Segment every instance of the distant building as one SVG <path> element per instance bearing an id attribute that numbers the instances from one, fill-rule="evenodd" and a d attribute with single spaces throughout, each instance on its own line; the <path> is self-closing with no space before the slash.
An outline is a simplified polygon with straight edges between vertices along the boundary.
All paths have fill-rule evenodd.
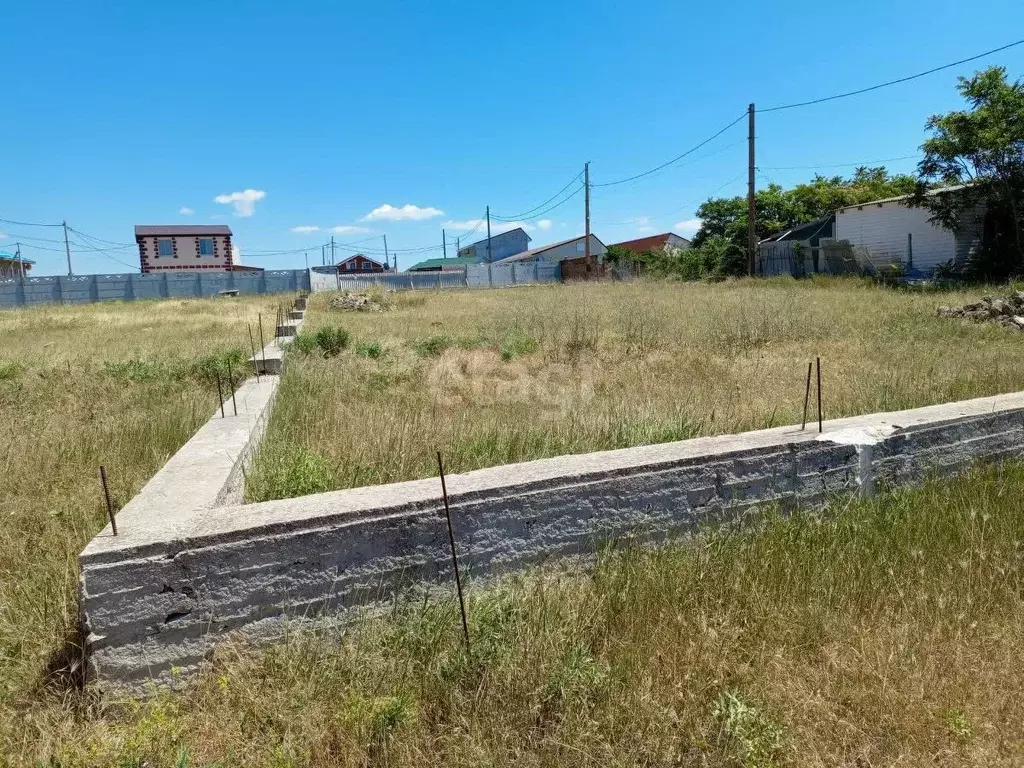
<path id="1" fill-rule="evenodd" d="M 485 238 L 470 245 L 460 248 L 458 252 L 458 258 L 472 258 L 474 263 L 496 262 L 513 255 L 526 251 L 529 247 L 530 237 L 522 228 L 516 228 L 499 234 L 493 234 L 490 240 L 490 248 L 488 252 L 488 240 Z"/>
<path id="2" fill-rule="evenodd" d="M 451 271 L 460 271 L 469 266 L 479 263 L 475 257 L 444 258 L 433 258 L 416 263 L 405 271 L 412 272 Z"/>
<path id="3" fill-rule="evenodd" d="M 551 263 L 557 263 L 569 259 L 575 259 L 585 256 L 586 250 L 586 237 L 582 235 L 577 237 L 529 250 L 504 258 L 497 263 L 506 264 L 536 261 Z M 595 235 L 590 234 L 590 253 L 592 257 L 599 257 L 607 253 L 607 248 Z"/>
<path id="4" fill-rule="evenodd" d="M 389 271 L 388 265 L 366 256 L 363 254 L 359 253 L 340 261 L 337 265 L 338 274 L 360 274 Z"/>
<path id="5" fill-rule="evenodd" d="M 0 278 L 11 278 L 28 276 L 28 274 L 35 262 L 16 254 L 0 251 Z"/>
<path id="6" fill-rule="evenodd" d="M 681 250 L 690 248 L 690 240 L 669 232 L 612 244 L 612 247 L 622 248 L 635 254 L 648 253 L 658 250 L 675 249 Z"/>
<path id="7" fill-rule="evenodd" d="M 877 268 L 900 262 L 911 273 L 930 273 L 938 266 L 947 262 L 964 263 L 981 245 L 984 212 L 981 208 L 961 218 L 970 225 L 963 230 L 955 232 L 930 221 L 933 214 L 929 210 L 908 205 L 908 195 L 847 206 L 839 209 L 835 216 L 835 238 L 863 248 L 866 258 Z M 927 195 L 939 195 L 960 189 L 960 187 L 947 187 L 929 191 Z"/>
<path id="8" fill-rule="evenodd" d="M 259 268 L 236 266 L 232 252 L 231 229 L 224 225 L 183 225 L 149 226 L 141 225 L 135 227 L 135 238 L 139 248 L 141 273 L 146 273 L 162 271 L 255 271 Z"/>

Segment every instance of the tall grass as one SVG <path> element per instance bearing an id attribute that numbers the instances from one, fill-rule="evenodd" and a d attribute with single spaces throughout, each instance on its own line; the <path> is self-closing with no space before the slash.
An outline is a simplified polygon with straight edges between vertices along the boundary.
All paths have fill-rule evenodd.
<path id="1" fill-rule="evenodd" d="M 385 616 L 367 616 L 356 628 L 297 634 L 269 650 L 222 645 L 212 665 L 185 695 L 164 693 L 142 704 L 110 705 L 62 733 L 45 720 L 25 756 L 49 755 L 38 746 L 49 745 L 65 765 L 388 766 L 847 766 L 1018 765 L 1024 758 L 1024 663 L 1018 650 L 1024 637 L 1024 467 L 1016 463 L 864 502 L 841 502 L 823 515 L 798 513 L 787 519 L 769 512 L 741 528 L 710 530 L 694 542 L 654 550 L 606 549 L 595 567 L 553 567 L 469 588 L 470 652 L 463 647 L 456 600 L 400 598 Z"/>
<path id="2" fill-rule="evenodd" d="M 912 407 L 1020 389 L 1024 384 L 1023 336 L 1007 329 L 935 317 L 936 305 L 964 302 L 972 297 L 952 292 L 912 293 L 880 288 L 859 280 L 822 279 L 802 282 L 783 280 L 696 285 L 659 282 L 534 287 L 503 291 L 425 292 L 395 295 L 396 309 L 383 315 L 329 310 L 326 296 L 312 298 L 306 333 L 340 324 L 353 335 L 353 349 L 331 358 L 294 356 L 289 362 L 274 415 L 247 492 L 253 501 L 291 495 L 310 487 L 339 488 L 423 477 L 435 472 L 434 451 L 441 449 L 452 472 L 562 454 L 601 450 L 776 426 L 800 421 L 807 361 L 822 357 L 825 418 Z M 316 467 L 313 485 L 293 481 L 310 467 Z M 388 354 L 372 357 L 358 352 L 376 344 Z"/>
<path id="3" fill-rule="evenodd" d="M 211 375 L 218 370 L 226 381 L 226 364 L 230 358 L 236 386 L 249 373 L 241 361 L 250 345 L 245 322 L 255 323 L 259 312 L 271 318 L 278 300 L 274 296 L 242 299 L 147 302 L 44 307 L 0 312 L 0 506 L 0 744 L 6 749 L 22 743 L 29 733 L 25 712 L 38 706 L 49 668 L 59 666 L 58 654 L 77 621 L 77 554 L 107 520 L 97 475 L 100 463 L 106 465 L 115 506 L 122 507 L 213 412 L 217 401 Z"/>

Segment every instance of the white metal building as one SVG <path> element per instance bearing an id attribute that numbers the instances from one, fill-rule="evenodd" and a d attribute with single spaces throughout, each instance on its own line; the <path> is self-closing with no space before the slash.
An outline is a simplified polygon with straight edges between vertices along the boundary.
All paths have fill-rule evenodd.
<path id="1" fill-rule="evenodd" d="M 496 263 L 505 264 L 532 261 L 555 263 L 568 259 L 576 259 L 584 256 L 586 251 L 586 237 L 581 235 L 577 237 L 522 252 L 501 260 Z M 590 255 L 601 258 L 607 252 L 607 248 L 595 235 L 590 234 Z"/>
<path id="2" fill-rule="evenodd" d="M 865 248 L 867 258 L 877 269 L 899 263 L 909 270 L 929 273 L 940 265 L 953 260 L 963 262 L 980 245 L 980 211 L 974 218 L 979 224 L 970 231 L 954 232 L 929 221 L 932 215 L 927 209 L 911 207 L 907 203 L 907 197 L 896 197 L 840 208 L 836 214 L 836 239 L 849 241 L 852 245 Z M 940 194 L 946 190 L 939 189 L 930 194 Z"/>

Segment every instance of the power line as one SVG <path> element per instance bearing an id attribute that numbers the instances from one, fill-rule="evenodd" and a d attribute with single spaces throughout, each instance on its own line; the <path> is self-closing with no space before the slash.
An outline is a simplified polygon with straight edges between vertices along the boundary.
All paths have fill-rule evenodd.
<path id="1" fill-rule="evenodd" d="M 910 159 L 915 159 L 922 156 L 918 153 L 910 155 L 896 157 L 845 163 L 817 165 L 785 166 L 758 166 L 764 170 L 810 170 L 830 168 L 861 167 L 870 167 L 876 163 L 892 162 Z"/>
<path id="2" fill-rule="evenodd" d="M 654 216 L 640 217 L 636 217 L 630 220 L 618 222 L 605 222 L 602 226 L 623 226 L 637 223 L 637 219 L 642 218 L 649 220 L 657 220 L 676 215 L 688 209 L 694 205 L 694 201 L 686 204 L 675 207 L 672 211 Z M 707 198 L 716 193 L 747 175 L 746 171 L 743 172 L 725 182 L 719 186 L 707 193 Z M 707 199 L 702 197 L 701 199 Z"/>
<path id="3" fill-rule="evenodd" d="M 582 172 L 574 176 L 566 185 L 553 195 L 542 203 L 534 207 L 523 213 L 509 216 L 503 216 L 492 213 L 491 216 L 492 220 L 503 221 L 507 222 L 521 220 L 534 215 L 536 211 L 547 205 L 560 196 L 573 184 L 578 181 L 582 175 Z"/>
<path id="4" fill-rule="evenodd" d="M 811 100 L 772 107 L 764 109 L 756 109 L 760 113 L 767 113 L 817 104 L 861 94 L 909 81 L 985 57 L 1019 45 L 1024 44 L 1024 39 L 1022 39 L 994 49 L 963 59 L 936 67 L 922 72 L 860 89 Z"/>
<path id="5" fill-rule="evenodd" d="M 748 116 L 747 111 L 744 111 L 741 115 L 712 135 L 686 151 L 672 159 L 660 165 L 638 174 L 625 178 L 610 182 L 599 183 L 592 183 L 591 187 L 605 187 L 621 184 L 650 175 L 671 165 L 696 151 L 709 143 Z"/>
<path id="6" fill-rule="evenodd" d="M 62 227 L 63 223 L 52 224 L 32 222 L 17 221 L 0 218 L 0 223 L 18 226 L 52 227 Z"/>

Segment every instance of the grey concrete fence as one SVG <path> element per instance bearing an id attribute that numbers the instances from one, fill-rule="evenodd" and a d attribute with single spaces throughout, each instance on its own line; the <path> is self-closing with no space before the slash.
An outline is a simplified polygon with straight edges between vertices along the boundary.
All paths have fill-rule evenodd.
<path id="1" fill-rule="evenodd" d="M 53 303 L 61 304 L 121 300 L 206 297 L 216 295 L 223 291 L 237 291 L 241 294 L 264 294 L 310 290 L 309 273 L 305 270 L 268 270 L 260 273 L 190 272 L 136 274 L 132 273 L 94 275 L 31 277 L 0 280 L 0 308 L 10 308 Z"/>

